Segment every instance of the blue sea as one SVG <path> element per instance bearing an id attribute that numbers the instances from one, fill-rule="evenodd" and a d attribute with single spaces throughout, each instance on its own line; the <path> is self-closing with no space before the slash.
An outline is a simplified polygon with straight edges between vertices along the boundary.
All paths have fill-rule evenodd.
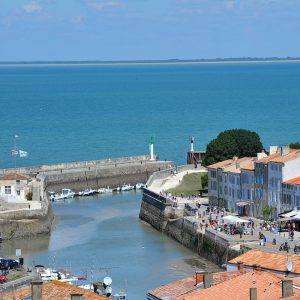
<path id="1" fill-rule="evenodd" d="M 0 66 L 0 91 L 1 123 L 0 138 L 0 168 L 14 166 L 14 161 L 11 155 L 15 134 L 18 149 L 28 151 L 28 158 L 17 158 L 17 166 L 36 165 L 81 160 L 97 159 L 147 154 L 150 136 L 155 136 L 155 151 L 161 159 L 175 160 L 179 164 L 185 163 L 186 153 L 189 149 L 189 136 L 195 136 L 195 149 L 204 150 L 207 143 L 223 130 L 233 128 L 245 128 L 259 132 L 264 146 L 284 144 L 300 140 L 300 120 L 299 116 L 300 100 L 300 63 L 234 63 L 232 64 L 154 64 L 70 65 L 52 66 L 46 65 L 32 66 L 28 65 L 14 66 Z"/>
<path id="2" fill-rule="evenodd" d="M 299 112 L 300 102 L 300 63 L 258 63 L 254 64 L 183 64 L 124 65 L 48 66 L 0 66 L 0 103 L 1 107 L 0 154 L 0 167 L 14 167 L 14 161 L 11 154 L 16 134 L 17 148 L 28 152 L 28 157 L 16 159 L 19 166 L 147 154 L 150 137 L 155 136 L 155 151 L 161 159 L 175 160 L 177 164 L 185 163 L 186 153 L 189 149 L 189 136 L 195 136 L 195 149 L 205 149 L 206 144 L 221 131 L 232 128 L 245 128 L 259 132 L 265 146 L 288 143 L 300 140 L 299 130 L 300 126 Z M 16 249 L 21 249 L 25 262 L 31 265 L 42 264 L 56 268 L 63 267 L 71 270 L 77 276 L 87 276 L 88 281 L 102 280 L 105 275 L 112 276 L 114 292 L 126 288 L 129 299 L 136 300 L 144 299 L 148 290 L 191 275 L 197 270 L 217 271 L 217 267 L 197 255 L 139 220 L 141 192 L 127 194 L 107 195 L 72 199 L 68 202 L 54 203 L 53 207 L 58 223 L 51 235 L 5 241 L 1 245 L 0 256 L 14 256 Z"/>

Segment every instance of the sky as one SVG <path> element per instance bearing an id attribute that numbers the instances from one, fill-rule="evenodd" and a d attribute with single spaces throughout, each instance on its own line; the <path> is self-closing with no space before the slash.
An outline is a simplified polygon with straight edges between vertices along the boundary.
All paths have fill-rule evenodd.
<path id="1" fill-rule="evenodd" d="M 39 0 L 0 0 L 0 61 L 37 61 L 100 60 L 133 60 L 186 59 L 249 57 L 300 57 L 300 0 Z"/>

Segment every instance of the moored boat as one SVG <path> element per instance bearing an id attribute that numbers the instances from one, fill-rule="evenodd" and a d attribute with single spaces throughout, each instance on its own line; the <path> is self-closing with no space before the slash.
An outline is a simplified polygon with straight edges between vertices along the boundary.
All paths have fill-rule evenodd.
<path id="1" fill-rule="evenodd" d="M 129 191 L 134 189 L 134 186 L 132 186 L 129 184 L 123 184 L 123 186 L 121 188 L 122 191 Z"/>

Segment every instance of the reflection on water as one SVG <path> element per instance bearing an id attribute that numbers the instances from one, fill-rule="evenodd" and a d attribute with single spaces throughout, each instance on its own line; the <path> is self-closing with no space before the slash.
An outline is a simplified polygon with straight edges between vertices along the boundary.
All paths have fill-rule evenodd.
<path id="1" fill-rule="evenodd" d="M 144 299 L 148 290 L 175 280 L 194 274 L 195 270 L 217 270 L 216 266 L 203 259 L 170 238 L 158 232 L 150 226 L 140 221 L 138 217 L 140 206 L 141 192 L 129 192 L 117 195 L 100 195 L 92 197 L 77 198 L 71 201 L 53 204 L 54 212 L 58 218 L 58 224 L 50 236 L 40 236 L 34 239 L 20 239 L 3 243 L 0 255 L 15 255 L 15 248 L 21 248 L 26 262 L 30 264 L 41 264 L 56 268 L 69 269 L 74 275 L 87 277 L 90 282 L 101 280 L 108 275 L 113 278 L 113 288 L 115 292 L 127 288 L 129 299 L 134 300 Z"/>
<path id="2" fill-rule="evenodd" d="M 35 237 L 29 237 L 25 239 L 23 238 L 15 239 L 7 241 L 3 241 L 0 245 L 0 251 L 1 255 L 0 256 L 7 256 L 14 255 L 17 248 L 22 250 L 22 256 L 26 258 L 27 256 L 35 254 L 41 252 L 47 251 L 49 246 L 50 236 L 51 235 L 39 235 Z"/>

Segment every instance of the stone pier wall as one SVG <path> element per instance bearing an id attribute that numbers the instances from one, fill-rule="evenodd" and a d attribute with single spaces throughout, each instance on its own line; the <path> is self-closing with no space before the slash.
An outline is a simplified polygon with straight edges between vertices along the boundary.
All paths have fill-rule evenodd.
<path id="1" fill-rule="evenodd" d="M 240 255 L 241 251 L 239 250 L 235 241 L 231 239 L 223 236 L 210 229 L 203 231 L 200 230 L 199 223 L 194 217 L 178 217 L 178 214 L 175 215 L 170 204 L 166 203 L 166 199 L 152 191 L 144 188 L 140 212 L 140 219 L 146 222 L 159 231 L 171 237 L 186 247 L 192 250 L 200 255 L 221 266 L 229 260 Z"/>

